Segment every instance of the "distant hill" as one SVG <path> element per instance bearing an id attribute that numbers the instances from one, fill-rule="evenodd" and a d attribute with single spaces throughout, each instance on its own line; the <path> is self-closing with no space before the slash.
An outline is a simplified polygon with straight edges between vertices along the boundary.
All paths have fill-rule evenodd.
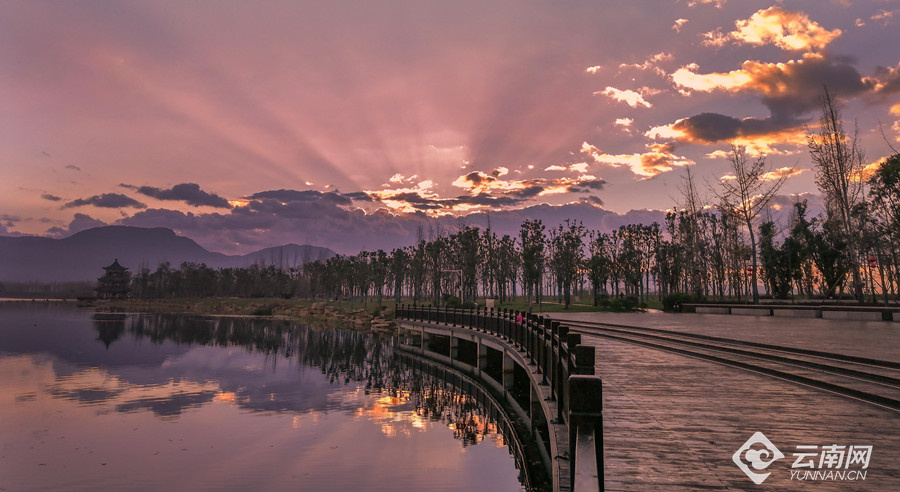
<path id="1" fill-rule="evenodd" d="M 153 271 L 161 262 L 168 261 L 174 268 L 184 262 L 204 263 L 212 268 L 243 267 L 256 263 L 272 264 L 288 268 L 305 262 L 335 256 L 334 252 L 327 248 L 292 244 L 264 249 L 241 256 L 231 256 L 207 250 L 189 238 L 177 235 L 169 228 L 145 228 L 122 226 L 105 226 L 82 231 L 64 239 L 37 237 L 0 237 L 0 282 L 57 282 L 95 280 L 103 273 L 102 267 L 107 266 L 116 259 L 133 273 L 145 265 Z"/>

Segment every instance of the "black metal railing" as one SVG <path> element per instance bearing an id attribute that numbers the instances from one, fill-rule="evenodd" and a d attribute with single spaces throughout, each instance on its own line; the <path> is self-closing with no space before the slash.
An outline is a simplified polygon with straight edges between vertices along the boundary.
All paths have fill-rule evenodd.
<path id="1" fill-rule="evenodd" d="M 603 490 L 602 411 L 602 381 L 595 374 L 595 347 L 582 344 L 581 334 L 569 333 L 569 328 L 556 321 L 539 315 L 506 309 L 468 309 L 399 305 L 396 309 L 396 318 L 419 322 L 425 322 L 465 328 L 492 335 L 524 353 L 526 359 L 541 377 L 540 384 L 547 384 L 550 389 L 550 397 L 556 401 L 557 415 L 553 417 L 568 427 L 573 490 Z"/>

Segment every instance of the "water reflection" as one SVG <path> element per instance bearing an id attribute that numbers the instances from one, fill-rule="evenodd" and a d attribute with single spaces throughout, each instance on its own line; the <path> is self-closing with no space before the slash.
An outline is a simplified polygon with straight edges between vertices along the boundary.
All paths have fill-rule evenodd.
<path id="1" fill-rule="evenodd" d="M 317 329 L 273 320 L 109 313 L 87 314 L 61 308 L 31 308 L 16 311 L 0 306 L 0 389 L 5 396 L 0 401 L 1 468 L 16 471 L 0 479 L 0 488 L 113 488 L 164 489 L 174 480 L 200 488 L 235 489 L 258 488 L 424 490 L 428 489 L 521 490 L 516 465 L 522 461 L 508 454 L 508 425 L 485 403 L 394 355 L 394 340 L 351 331 Z"/>

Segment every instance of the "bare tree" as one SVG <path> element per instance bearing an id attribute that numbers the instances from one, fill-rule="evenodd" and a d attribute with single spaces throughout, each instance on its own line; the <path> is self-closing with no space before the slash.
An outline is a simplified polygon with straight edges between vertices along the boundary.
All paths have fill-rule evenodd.
<path id="1" fill-rule="evenodd" d="M 865 166 L 863 152 L 859 145 L 858 128 L 853 135 L 848 135 L 844 129 L 838 101 L 826 88 L 822 101 L 822 113 L 817 134 L 807 129 L 807 141 L 812 159 L 816 166 L 816 183 L 825 196 L 828 217 L 839 225 L 849 250 L 855 295 L 858 300 L 862 301 L 862 285 L 858 263 L 859 257 L 859 236 L 852 212 L 864 200 L 862 172 Z"/>
<path id="2" fill-rule="evenodd" d="M 766 207 L 783 184 L 790 172 L 772 173 L 765 164 L 765 156 L 760 156 L 753 160 L 748 160 L 745 147 L 732 144 L 729 158 L 732 173 L 719 179 L 721 189 L 711 188 L 723 205 L 724 209 L 738 218 L 748 230 L 750 240 L 752 268 L 751 285 L 754 303 L 759 303 L 759 297 L 757 281 L 758 269 L 756 237 L 752 223 Z"/>

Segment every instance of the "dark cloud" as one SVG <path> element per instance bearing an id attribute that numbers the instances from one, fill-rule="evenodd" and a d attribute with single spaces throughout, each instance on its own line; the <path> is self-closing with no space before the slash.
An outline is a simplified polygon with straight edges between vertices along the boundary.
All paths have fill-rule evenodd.
<path id="1" fill-rule="evenodd" d="M 472 196 L 466 195 L 457 197 L 449 201 L 454 205 L 461 204 L 466 204 L 487 206 L 500 207 L 520 205 L 527 200 L 527 197 L 507 196 L 494 196 L 487 194 L 482 193 Z"/>
<path id="2" fill-rule="evenodd" d="M 465 180 L 477 185 L 481 183 L 484 177 L 483 173 L 477 172 L 473 172 L 465 175 Z"/>
<path id="3" fill-rule="evenodd" d="M 876 81 L 876 91 L 880 94 L 889 94 L 897 92 L 900 92 L 900 63 L 895 67 L 887 67 L 879 66 L 875 71 L 874 78 Z"/>
<path id="4" fill-rule="evenodd" d="M 87 198 L 77 199 L 65 204 L 63 208 L 70 208 L 88 205 L 104 208 L 146 208 L 146 205 L 125 195 L 116 193 L 104 193 L 104 194 L 92 196 Z"/>
<path id="5" fill-rule="evenodd" d="M 48 193 L 43 193 L 45 194 L 41 194 L 41 198 L 46 200 L 53 201 L 58 201 L 62 200 L 62 198 Z"/>
<path id="6" fill-rule="evenodd" d="M 810 114 L 820 110 L 822 97 L 826 86 L 832 94 L 845 99 L 868 95 L 888 93 L 900 90 L 900 67 L 892 68 L 879 67 L 872 78 L 862 76 L 851 58 L 824 54 L 808 53 L 800 59 L 782 63 L 765 63 L 757 61 L 745 61 L 739 70 L 726 73 L 704 74 L 695 72 L 696 66 L 683 67 L 671 76 L 677 85 L 692 90 L 708 92 L 723 90 L 730 92 L 756 92 L 762 96 L 762 101 L 770 111 L 770 117 L 739 119 L 716 113 L 703 113 L 681 120 L 671 127 L 685 132 L 695 141 L 706 143 L 725 141 L 736 138 L 768 135 L 802 127 L 810 119 Z"/>
<path id="7" fill-rule="evenodd" d="M 301 201 L 312 201 L 321 198 L 325 193 L 315 190 L 306 190 L 302 191 L 283 189 L 278 190 L 273 190 L 258 192 L 245 198 L 248 199 L 256 199 L 271 198 L 282 202 Z"/>
<path id="8" fill-rule="evenodd" d="M 81 231 L 97 227 L 108 225 L 102 221 L 95 219 L 88 215 L 79 213 L 75 213 L 73 218 L 66 228 L 58 227 L 53 227 L 47 230 L 47 234 L 51 237 L 59 238 L 66 237 Z"/>
<path id="9" fill-rule="evenodd" d="M 542 186 L 534 184 L 522 189 L 510 192 L 510 195 L 520 198 L 530 198 L 534 197 L 538 195 L 546 189 Z"/>
<path id="10" fill-rule="evenodd" d="M 64 167 L 67 169 L 69 169 L 81 172 L 81 168 L 77 166 L 73 165 L 68 165 Z"/>
<path id="11" fill-rule="evenodd" d="M 228 200 L 218 195 L 209 193 L 202 190 L 198 184 L 194 183 L 182 183 L 174 186 L 170 189 L 163 189 L 147 186 L 138 187 L 136 191 L 144 195 L 161 200 L 168 200 L 183 201 L 189 205 L 198 206 L 209 206 L 219 208 L 231 208 Z"/>
<path id="12" fill-rule="evenodd" d="M 283 189 L 258 192 L 245 198 L 252 200 L 263 199 L 273 199 L 284 203 L 293 202 L 311 202 L 323 199 L 339 205 L 349 206 L 354 201 L 363 201 L 370 202 L 374 200 L 367 194 L 363 192 L 356 192 L 344 194 L 337 191 L 327 192 L 323 192 L 315 190 L 304 190 L 302 191 Z"/>
<path id="13" fill-rule="evenodd" d="M 763 119 L 751 118 L 739 119 L 729 116 L 716 113 L 702 113 L 678 121 L 672 125 L 673 129 L 683 132 L 686 140 L 701 143 L 712 143 L 732 140 L 742 137 L 755 137 L 773 134 L 794 129 L 802 125 L 802 123 L 794 120 L 786 121 L 780 121 L 770 118 Z"/>
<path id="14" fill-rule="evenodd" d="M 830 91 L 842 97 L 852 97 L 873 89 L 875 82 L 863 78 L 849 59 L 813 56 L 809 56 L 795 63 L 785 63 L 774 65 L 761 64 L 752 73 L 755 79 L 752 85 L 764 94 L 763 101 L 769 109 L 775 121 L 790 121 L 819 108 L 824 87 L 828 87 Z"/>
<path id="15" fill-rule="evenodd" d="M 594 180 L 590 180 L 582 181 L 577 184 L 569 186 L 568 189 L 569 192 L 578 193 L 589 193 L 593 191 L 597 191 L 602 190 L 606 182 L 602 179 L 596 179 Z"/>
<path id="16" fill-rule="evenodd" d="M 8 227 L 12 227 L 17 222 L 21 221 L 21 217 L 13 215 L 4 214 L 0 216 L 0 222 Z"/>
<path id="17" fill-rule="evenodd" d="M 377 199 L 369 194 L 364 192 L 353 192 L 351 193 L 345 193 L 344 196 L 354 201 L 371 202 L 377 201 Z"/>
<path id="18" fill-rule="evenodd" d="M 593 204 L 591 205 L 602 206 L 603 204 L 603 200 L 598 197 L 594 195 L 590 195 L 588 196 L 582 197 L 578 200 L 585 203 Z"/>
<path id="19" fill-rule="evenodd" d="M 325 200 L 283 203 L 274 199 L 260 199 L 225 213 L 196 214 L 164 209 L 149 209 L 120 220 L 118 224 L 145 227 L 169 227 L 212 250 L 227 253 L 245 253 L 262 248 L 292 243 L 322 245 L 341 253 L 355 253 L 362 249 L 390 249 L 412 245 L 416 242 L 419 229 L 425 232 L 426 237 L 439 231 L 449 231 L 458 226 L 458 216 L 430 217 L 425 211 L 461 204 L 469 204 L 500 208 L 521 205 L 522 199 L 513 196 L 467 195 L 444 199 L 430 199 L 413 194 L 404 197 L 417 212 L 398 214 L 382 209 L 369 213 L 356 209 L 345 209 Z M 581 220 L 591 229 L 608 231 L 623 224 L 660 222 L 665 218 L 662 211 L 633 211 L 621 215 L 597 207 L 603 203 L 598 196 L 582 196 L 579 202 L 562 206 L 538 205 L 470 214 L 461 219 L 470 225 L 485 228 L 489 222 L 498 234 L 517 235 L 523 219 L 537 218 L 552 227 L 568 218 Z"/>

